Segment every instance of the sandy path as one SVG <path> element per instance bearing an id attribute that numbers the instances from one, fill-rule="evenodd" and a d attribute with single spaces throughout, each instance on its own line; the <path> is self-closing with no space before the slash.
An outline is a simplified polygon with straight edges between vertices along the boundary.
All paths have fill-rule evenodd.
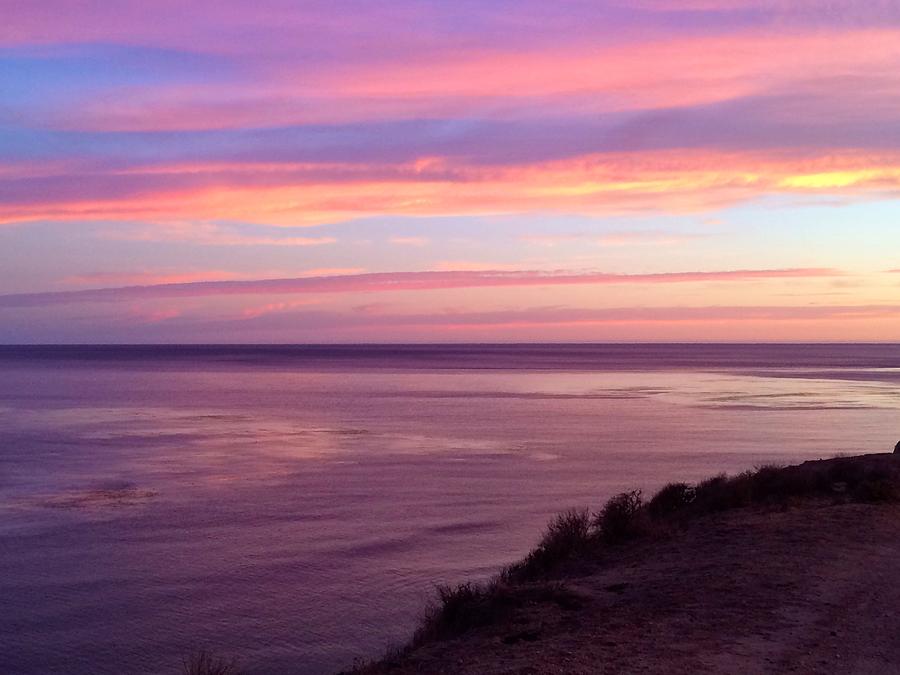
<path id="1" fill-rule="evenodd" d="M 404 673 L 754 673 L 900 673 L 900 506 L 896 505 L 810 505 L 788 510 L 747 509 L 698 519 L 688 529 L 655 541 L 644 541 L 619 549 L 604 561 L 566 570 L 566 584 L 584 599 L 580 609 L 541 604 L 520 609 L 509 622 L 420 649 L 387 672 Z"/>

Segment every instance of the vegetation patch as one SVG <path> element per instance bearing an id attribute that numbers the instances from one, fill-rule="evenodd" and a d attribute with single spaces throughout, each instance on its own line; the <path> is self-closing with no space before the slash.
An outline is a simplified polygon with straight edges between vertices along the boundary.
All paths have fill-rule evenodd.
<path id="1" fill-rule="evenodd" d="M 617 544 L 638 537 L 646 531 L 646 510 L 643 504 L 641 491 L 638 490 L 619 494 L 609 499 L 594 519 L 594 526 L 596 533 L 602 541 L 608 544 Z"/>
<path id="2" fill-rule="evenodd" d="M 205 649 L 201 649 L 183 662 L 183 675 L 242 675 L 242 671 L 239 668 L 236 660 L 231 660 L 216 656 Z"/>
<path id="3" fill-rule="evenodd" d="M 466 583 L 453 587 L 439 586 L 437 599 L 428 609 L 425 617 L 412 642 L 413 646 L 434 640 L 440 640 L 458 637 L 474 629 L 498 623 L 508 618 L 516 611 L 529 605 L 553 603 L 566 610 L 578 609 L 581 605 L 580 597 L 559 583 L 546 583 L 514 585 L 498 578 L 487 584 L 481 585 Z"/>
<path id="4" fill-rule="evenodd" d="M 587 509 L 570 509 L 558 515 L 550 522 L 537 546 L 520 562 L 510 566 L 503 574 L 505 580 L 524 579 L 533 579 L 549 573 L 563 561 L 586 551 L 592 544 L 594 539 L 590 514 Z"/>
<path id="5" fill-rule="evenodd" d="M 647 505 L 647 509 L 650 516 L 657 519 L 668 516 L 687 507 L 693 503 L 696 498 L 696 488 L 682 482 L 668 484 L 653 496 Z"/>

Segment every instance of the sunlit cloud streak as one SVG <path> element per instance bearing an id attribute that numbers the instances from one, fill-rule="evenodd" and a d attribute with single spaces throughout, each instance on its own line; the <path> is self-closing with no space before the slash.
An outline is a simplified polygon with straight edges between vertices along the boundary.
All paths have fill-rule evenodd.
<path id="1" fill-rule="evenodd" d="M 71 340 L 96 339 L 97 334 L 131 342 L 182 341 L 283 341 L 286 336 L 314 337 L 318 341 L 385 341 L 404 336 L 430 340 L 466 341 L 471 334 L 507 340 L 525 334 L 566 336 L 580 341 L 612 336 L 643 340 L 698 334 L 732 339 L 754 333 L 763 339 L 774 334 L 790 336 L 797 326 L 820 331 L 820 338 L 833 339 L 856 334 L 872 321 L 900 330 L 900 304 L 817 306 L 804 305 L 736 306 L 617 307 L 598 309 L 567 307 L 528 307 L 514 310 L 478 311 L 449 311 L 425 313 L 345 312 L 303 309 L 304 302 L 287 301 L 255 306 L 232 318 L 206 318 L 186 315 L 173 308 L 133 309 L 126 313 L 68 322 L 62 331 L 44 317 L 26 322 L 9 322 L 0 326 L 0 339 L 15 341 L 20 336 L 37 337 L 64 334 Z"/>
<path id="2" fill-rule="evenodd" d="M 519 238 L 525 242 L 542 246 L 552 247 L 571 242 L 593 243 L 600 246 L 613 246 L 617 247 L 638 246 L 677 246 L 702 238 L 707 235 L 691 233 L 678 233 L 654 231 L 616 231 L 599 235 L 589 235 L 585 233 L 535 234 L 523 235 Z"/>
<path id="3" fill-rule="evenodd" d="M 638 274 L 572 273 L 552 273 L 532 271 L 443 271 L 378 273 L 240 281 L 210 281 L 53 292 L 0 295 L 0 308 L 24 307 L 91 302 L 123 301 L 153 298 L 259 294 L 351 293 L 386 291 L 416 291 L 442 289 L 517 286 L 556 286 L 622 284 L 660 284 L 835 277 L 842 274 L 837 269 L 804 269 L 703 271 Z"/>
<path id="4" fill-rule="evenodd" d="M 588 309 L 556 307 L 486 312 L 450 312 L 419 314 L 366 314 L 354 315 L 331 312 L 286 312 L 279 315 L 266 317 L 266 328 L 302 327 L 307 330 L 315 328 L 352 328 L 371 327 L 390 328 L 413 327 L 439 327 L 444 329 L 463 330 L 474 327 L 508 329 L 529 326 L 599 325 L 621 323 L 639 324 L 646 323 L 689 323 L 779 321 L 863 320 L 877 318 L 900 318 L 900 305 L 882 305 L 798 306 L 724 306 L 622 307 L 603 309 Z"/>
<path id="5" fill-rule="evenodd" d="M 759 154 L 708 154 L 692 152 L 670 152 L 646 157 L 627 153 L 516 167 L 455 169 L 453 179 L 444 174 L 416 173 L 411 167 L 373 180 L 344 183 L 321 176 L 302 184 L 274 173 L 252 179 L 253 188 L 231 180 L 211 181 L 202 188 L 181 189 L 179 176 L 150 198 L 127 189 L 120 193 L 111 185 L 93 190 L 90 175 L 83 178 L 83 191 L 67 188 L 59 194 L 40 181 L 0 179 L 0 193 L 7 192 L 0 205 L 0 223 L 45 220 L 140 220 L 162 222 L 225 220 L 301 226 L 317 225 L 382 214 L 442 216 L 446 215 L 503 214 L 556 211 L 591 215 L 644 212 L 696 212 L 724 207 L 765 195 L 834 195 L 849 198 L 884 198 L 900 194 L 900 156 L 834 154 L 828 157 L 775 161 Z"/>
<path id="6" fill-rule="evenodd" d="M 152 242 L 187 242 L 212 246 L 245 247 L 311 247 L 335 244 L 339 240 L 330 236 L 295 236 L 283 233 L 278 236 L 259 234 L 249 234 L 224 226 L 206 222 L 192 222 L 182 223 L 175 222 L 158 224 L 154 226 L 141 225 L 135 226 L 120 226 L 103 230 L 97 234 L 101 238 L 116 240 Z"/>
<path id="7" fill-rule="evenodd" d="M 62 285 L 79 287 L 90 286 L 95 290 L 97 286 L 109 287 L 162 286 L 246 279 L 247 274 L 240 274 L 219 270 L 199 270 L 182 272 L 152 271 L 122 272 L 103 272 L 82 274 L 65 277 L 61 281 Z M 356 275 L 366 272 L 364 268 L 314 268 L 304 271 L 298 278 Z M 309 300 L 302 303 L 309 304 Z"/>
<path id="8" fill-rule="evenodd" d="M 389 239 L 390 243 L 403 246 L 409 246 L 420 247 L 425 246 L 430 242 L 426 237 L 416 236 L 394 236 Z"/>
<path id="9" fill-rule="evenodd" d="M 220 270 L 206 270 L 202 271 L 174 272 L 154 271 L 126 272 L 104 272 L 74 275 L 62 279 L 63 284 L 73 286 L 149 285 L 191 283 L 201 281 L 223 280 L 239 276 Z"/>

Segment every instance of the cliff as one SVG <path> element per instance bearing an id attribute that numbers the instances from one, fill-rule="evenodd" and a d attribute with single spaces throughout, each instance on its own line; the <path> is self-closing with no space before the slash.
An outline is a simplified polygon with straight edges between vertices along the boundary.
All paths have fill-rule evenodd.
<path id="1" fill-rule="evenodd" d="M 873 673 L 900 672 L 900 636 L 895 625 L 900 598 L 900 457 L 887 454 L 830 459 L 783 468 L 765 467 L 732 478 L 715 477 L 697 485 L 672 484 L 647 501 L 638 493 L 619 494 L 596 513 L 574 511 L 560 516 L 549 527 L 538 547 L 520 562 L 508 567 L 491 584 L 441 589 L 440 597 L 409 644 L 372 663 L 357 665 L 356 673 L 536 674 L 541 673 L 771 673 Z"/>

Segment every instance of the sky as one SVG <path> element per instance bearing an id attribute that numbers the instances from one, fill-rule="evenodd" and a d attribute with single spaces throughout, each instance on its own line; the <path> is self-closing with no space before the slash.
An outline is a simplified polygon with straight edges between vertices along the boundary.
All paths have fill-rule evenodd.
<path id="1" fill-rule="evenodd" d="M 199 343 L 639 341 L 900 341 L 900 4 L 894 0 L 305 0 L 42 0 L 0 1 L 0 343 Z"/>

